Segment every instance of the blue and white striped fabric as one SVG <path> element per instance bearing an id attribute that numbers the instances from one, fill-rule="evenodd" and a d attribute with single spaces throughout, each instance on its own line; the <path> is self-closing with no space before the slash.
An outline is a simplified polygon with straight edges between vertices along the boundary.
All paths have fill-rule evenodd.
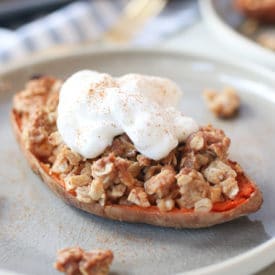
<path id="1" fill-rule="evenodd" d="M 40 19 L 34 21 L 19 28 L 15 32 L 10 32 L 4 36 L 0 36 L 0 63 L 4 64 L 10 61 L 27 56 L 31 53 L 45 50 L 53 46 L 65 44 L 69 45 L 95 41 L 115 23 L 121 14 L 125 6 L 129 0 L 92 0 L 90 1 L 77 1 Z M 193 0 L 189 1 L 175 0 L 159 16 L 151 20 L 144 28 L 134 39 L 132 43 L 139 45 L 151 45 L 160 41 L 165 37 L 193 23 L 198 17 L 197 9 Z"/>

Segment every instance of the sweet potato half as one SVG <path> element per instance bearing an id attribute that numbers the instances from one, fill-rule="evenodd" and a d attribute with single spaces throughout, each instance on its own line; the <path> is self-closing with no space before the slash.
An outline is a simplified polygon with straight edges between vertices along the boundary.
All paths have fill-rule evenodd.
<path id="1" fill-rule="evenodd" d="M 145 223 L 158 226 L 180 228 L 197 228 L 208 227 L 217 224 L 229 221 L 256 211 L 260 208 L 263 200 L 262 195 L 256 184 L 243 173 L 238 172 L 237 178 L 240 191 L 234 200 L 228 200 L 221 202 L 215 203 L 210 212 L 196 212 L 191 209 L 174 209 L 168 212 L 161 212 L 155 205 L 148 208 L 143 208 L 138 206 L 114 205 L 108 205 L 102 206 L 98 203 L 94 202 L 90 203 L 84 203 L 77 200 L 74 192 L 65 191 L 64 182 L 54 174 L 50 174 L 48 166 L 42 162 L 24 146 L 21 127 L 21 117 L 12 109 L 11 116 L 12 124 L 17 140 L 29 163 L 34 172 L 39 175 L 52 191 L 67 203 L 85 211 L 99 216 L 111 219 L 136 223 Z M 237 163 L 229 161 L 232 167 L 237 172 L 236 167 Z"/>

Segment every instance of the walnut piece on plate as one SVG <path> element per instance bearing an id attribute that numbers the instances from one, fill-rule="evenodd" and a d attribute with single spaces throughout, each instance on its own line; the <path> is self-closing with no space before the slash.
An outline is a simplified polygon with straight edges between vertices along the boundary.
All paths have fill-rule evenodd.
<path id="1" fill-rule="evenodd" d="M 113 260 L 113 255 L 112 251 L 108 250 L 97 250 L 85 251 L 79 247 L 73 247 L 69 248 L 65 248 L 59 251 L 58 252 L 56 263 L 53 265 L 56 269 L 68 275 L 105 275 L 109 274 L 109 267 Z"/>
<path id="2" fill-rule="evenodd" d="M 235 89 L 227 87 L 221 92 L 217 92 L 213 90 L 205 90 L 203 94 L 203 96 L 208 107 L 211 112 L 216 116 L 220 118 L 230 118 L 234 116 L 236 114 L 240 107 L 240 98 L 237 93 Z"/>

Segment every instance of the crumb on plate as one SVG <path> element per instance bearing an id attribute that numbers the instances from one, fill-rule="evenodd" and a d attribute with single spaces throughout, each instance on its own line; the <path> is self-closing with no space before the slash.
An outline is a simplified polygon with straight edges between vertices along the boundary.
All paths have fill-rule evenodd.
<path id="1" fill-rule="evenodd" d="M 109 274 L 109 267 L 113 260 L 113 255 L 112 251 L 108 250 L 97 250 L 85 251 L 79 247 L 72 247 L 70 248 L 65 248 L 58 251 L 56 263 L 55 262 L 54 266 L 57 270 L 62 272 L 68 275 L 105 275 Z"/>
<path id="2" fill-rule="evenodd" d="M 234 116 L 236 114 L 240 107 L 240 98 L 237 93 L 235 89 L 231 88 L 226 88 L 221 92 L 217 92 L 213 90 L 205 90 L 203 94 L 203 96 L 208 107 L 211 112 L 216 116 L 222 118 L 230 118 Z"/>

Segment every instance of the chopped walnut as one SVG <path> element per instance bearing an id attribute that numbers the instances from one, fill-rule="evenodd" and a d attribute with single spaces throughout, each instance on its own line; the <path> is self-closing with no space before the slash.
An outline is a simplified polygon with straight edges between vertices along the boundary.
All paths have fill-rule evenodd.
<path id="1" fill-rule="evenodd" d="M 137 160 L 140 166 L 143 167 L 151 166 L 152 162 L 152 160 L 143 155 L 142 156 L 141 154 L 137 156 Z"/>
<path id="2" fill-rule="evenodd" d="M 85 186 L 91 183 L 91 177 L 87 176 L 89 175 L 82 174 L 84 175 L 68 175 L 68 176 L 64 178 L 65 186 L 66 186 L 66 190 L 71 190 L 76 188 L 77 187 Z"/>
<path id="3" fill-rule="evenodd" d="M 128 171 L 134 178 L 138 177 L 139 173 L 140 175 L 141 168 L 138 162 L 131 162 L 127 170 L 128 170 Z"/>
<path id="4" fill-rule="evenodd" d="M 56 132 L 53 132 L 50 134 L 48 139 L 49 143 L 55 146 L 57 146 L 61 144 L 62 143 L 62 139 L 60 134 L 57 130 Z"/>
<path id="5" fill-rule="evenodd" d="M 177 166 L 177 162 L 176 153 L 174 149 L 173 151 L 172 151 L 164 158 L 160 160 L 160 163 L 164 165 L 170 165 L 174 167 Z"/>
<path id="6" fill-rule="evenodd" d="M 115 158 L 114 154 L 110 154 L 106 157 L 100 158 L 100 159 L 94 162 L 93 163 L 91 168 L 92 176 L 96 179 L 100 179 L 103 184 L 105 189 L 106 189 L 111 185 L 115 178 L 117 178 L 117 172 L 115 168 L 114 161 L 115 163 Z"/>
<path id="7" fill-rule="evenodd" d="M 103 198 L 104 198 L 105 192 L 103 182 L 101 179 L 98 178 L 93 180 L 90 186 L 89 196 L 93 199 L 91 200 L 97 201 Z"/>
<path id="8" fill-rule="evenodd" d="M 207 165 L 213 158 L 213 156 L 208 152 L 204 153 L 200 153 L 188 152 L 190 153 L 186 153 L 182 159 L 181 158 L 180 168 L 185 168 L 183 167 L 194 169 L 199 171 L 202 167 Z"/>
<path id="9" fill-rule="evenodd" d="M 166 166 L 162 168 L 161 172 L 156 175 L 152 177 L 144 183 L 145 190 L 147 194 L 151 195 L 156 194 L 158 198 L 162 198 L 168 195 L 169 195 L 170 192 L 175 182 L 175 176 L 176 174 L 173 168 L 169 166 Z"/>
<path id="10" fill-rule="evenodd" d="M 157 174 L 160 173 L 160 172 L 162 168 L 162 166 L 160 165 L 156 165 L 154 166 L 146 167 L 144 170 L 144 181 L 147 181 L 148 180 Z"/>
<path id="11" fill-rule="evenodd" d="M 186 167 L 194 169 L 199 171 L 206 166 L 217 157 L 221 159 L 226 159 L 228 150 L 230 143 L 230 139 L 226 137 L 223 131 L 218 129 L 213 128 L 210 124 L 207 126 L 203 127 L 197 132 L 193 134 L 188 137 L 183 155 L 180 164 L 180 168 Z"/>
<path id="12" fill-rule="evenodd" d="M 61 82 L 51 77 L 44 76 L 46 77 L 40 77 L 34 80 L 32 80 L 27 83 L 25 93 L 30 96 L 39 95 L 44 95 L 52 92 L 52 90 L 60 89 L 60 86 L 55 86 L 56 84 Z"/>
<path id="13" fill-rule="evenodd" d="M 222 201 L 223 200 L 222 193 L 222 187 L 219 185 L 214 185 L 216 186 L 211 186 L 210 189 L 210 198 L 213 203 Z"/>
<path id="14" fill-rule="evenodd" d="M 61 87 L 62 82 L 56 82 L 52 87 L 52 92 L 48 95 L 46 103 L 46 108 L 48 112 L 52 112 L 56 113 L 58 104 L 59 102 L 59 91 Z"/>
<path id="15" fill-rule="evenodd" d="M 51 172 L 59 174 L 65 173 L 69 173 L 72 169 L 73 168 L 71 164 L 68 161 L 63 155 L 58 155 L 51 169 Z"/>
<path id="16" fill-rule="evenodd" d="M 221 187 L 222 185 L 222 190 L 223 194 L 225 194 L 228 198 L 233 199 L 235 198 L 239 191 L 239 188 L 238 183 L 236 179 L 232 177 L 230 177 L 220 183 Z"/>
<path id="17" fill-rule="evenodd" d="M 105 157 L 100 159 L 96 161 L 92 164 L 92 176 L 95 178 L 101 178 L 104 176 L 111 174 L 114 170 L 114 164 L 115 158 L 113 154 L 111 154 L 107 157 Z"/>
<path id="18" fill-rule="evenodd" d="M 57 173 L 69 173 L 72 169 L 74 167 L 78 165 L 81 160 L 81 156 L 78 154 L 71 151 L 68 147 L 64 146 L 62 146 L 55 160 L 51 169 L 52 172 Z"/>
<path id="19" fill-rule="evenodd" d="M 148 197 L 146 193 L 142 187 L 137 187 L 132 189 L 127 199 L 130 202 L 139 206 L 144 207 L 149 207 L 150 205 L 149 200 L 148 202 Z"/>
<path id="20" fill-rule="evenodd" d="M 232 199 L 238 194 L 239 190 L 238 184 L 236 180 L 237 174 L 230 166 L 219 160 L 214 160 L 203 172 L 203 173 L 206 179 L 210 182 L 214 184 L 219 184 L 222 188 L 222 193 L 224 194 L 231 199 Z"/>
<path id="21" fill-rule="evenodd" d="M 117 170 L 118 174 L 118 178 L 120 182 L 127 186 L 127 187 L 132 188 L 135 186 L 136 186 L 140 185 L 138 180 L 134 177 L 135 172 L 134 169 L 138 169 L 133 167 L 133 162 L 122 158 L 121 157 L 117 157 L 115 161 L 115 166 Z"/>
<path id="22" fill-rule="evenodd" d="M 68 160 L 71 165 L 76 166 L 78 165 L 82 158 L 81 157 L 79 154 L 72 151 L 68 148 L 63 148 L 65 149 L 61 152 L 63 153 L 65 158 Z"/>
<path id="23" fill-rule="evenodd" d="M 136 157 L 137 153 L 137 151 L 127 135 L 123 134 L 115 139 L 114 140 L 111 146 L 109 147 L 105 150 L 105 154 L 113 153 L 116 157 L 117 156 L 125 158 L 132 158 Z"/>
<path id="24" fill-rule="evenodd" d="M 230 177 L 232 178 L 236 178 L 237 174 L 236 173 L 231 167 L 220 160 L 218 160 L 218 159 L 214 161 L 210 163 L 210 164 L 203 172 L 203 174 L 205 177 L 209 182 L 214 184 L 218 184 L 226 179 Z"/>
<path id="25" fill-rule="evenodd" d="M 157 202 L 157 206 L 159 209 L 159 210 L 163 212 L 170 211 L 175 207 L 175 201 L 173 199 L 169 198 L 164 198 L 166 199 L 158 199 Z"/>
<path id="26" fill-rule="evenodd" d="M 225 118 L 229 118 L 235 115 L 238 110 L 239 110 L 240 106 L 240 99 L 235 90 L 231 88 L 225 88 L 222 92 L 218 93 L 216 91 L 210 90 L 206 90 L 203 95 L 209 109 L 218 117 Z"/>
<path id="27" fill-rule="evenodd" d="M 54 266 L 56 269 L 68 275 L 105 275 L 109 274 L 109 267 L 113 260 L 113 255 L 112 251 L 108 250 L 101 250 L 85 251 L 79 247 L 73 247 L 71 248 L 66 248 L 58 251 L 57 260 Z"/>
<path id="28" fill-rule="evenodd" d="M 81 169 L 80 174 L 83 175 L 91 176 L 92 175 L 91 172 L 91 164 L 89 162 L 85 162 L 83 166 L 82 168 L 81 166 Z"/>
<path id="29" fill-rule="evenodd" d="M 113 260 L 113 255 L 112 251 L 108 250 L 92 250 L 94 251 L 89 251 L 85 253 L 84 253 L 82 261 L 81 260 L 79 266 L 80 272 L 84 275 L 105 275 L 109 273 L 109 267 Z"/>
<path id="30" fill-rule="evenodd" d="M 56 269 L 69 275 L 77 275 L 81 274 L 79 268 L 79 263 L 81 260 L 83 256 L 84 251 L 81 248 L 77 247 L 72 247 L 74 248 L 69 248 L 63 249 L 59 251 L 58 252 L 57 260 L 54 266 L 55 266 Z"/>
<path id="31" fill-rule="evenodd" d="M 191 140 L 190 138 L 189 144 L 190 148 L 196 152 L 202 150 L 205 146 L 205 140 L 202 132 L 200 131 L 192 135 L 191 136 Z"/>
<path id="32" fill-rule="evenodd" d="M 195 212 L 210 212 L 213 206 L 212 201 L 208 198 L 204 198 L 199 200 L 194 204 L 194 208 Z"/>
<path id="33" fill-rule="evenodd" d="M 228 150 L 228 149 L 230 145 L 230 140 L 221 129 L 217 129 L 212 126 L 213 125 L 210 125 L 202 127 L 200 131 L 202 132 L 206 143 L 206 152 L 213 154 L 213 155 L 219 157 L 217 158 L 223 159 L 227 158 Z"/>
<path id="34" fill-rule="evenodd" d="M 85 203 L 91 203 L 92 201 L 92 199 L 89 194 L 90 189 L 89 186 L 84 186 L 80 187 L 77 187 L 76 190 L 76 197 L 78 201 Z"/>
<path id="35" fill-rule="evenodd" d="M 180 208 L 193 208 L 196 202 L 200 200 L 209 196 L 209 194 L 210 188 L 209 183 L 206 182 L 203 176 L 200 172 L 187 168 L 183 168 L 180 172 L 176 177 L 177 177 L 177 183 L 180 189 L 179 190 L 181 197 L 177 200 L 177 204 L 178 204 Z"/>
<path id="36" fill-rule="evenodd" d="M 43 77 L 41 78 L 29 81 L 26 86 L 24 90 L 14 96 L 13 105 L 16 110 L 20 113 L 32 113 L 36 106 L 38 106 L 40 110 L 42 106 L 46 106 L 47 99 L 50 94 L 55 87 L 55 83 L 60 81 L 53 79 L 55 78 L 47 77 Z"/>
<path id="37" fill-rule="evenodd" d="M 118 185 L 113 185 L 107 190 L 107 194 L 109 198 L 114 199 L 120 198 L 121 197 L 125 194 L 127 187 L 125 185 L 121 184 L 116 184 Z"/>
<path id="38" fill-rule="evenodd" d="M 23 129 L 23 133 L 22 133 L 24 141 L 27 147 L 32 153 L 41 158 L 47 158 L 51 156 L 54 147 L 48 141 L 48 137 L 55 128 L 56 127 L 53 123 L 49 121 L 47 113 L 42 110 L 34 110 L 30 116 L 28 121 Z"/>

